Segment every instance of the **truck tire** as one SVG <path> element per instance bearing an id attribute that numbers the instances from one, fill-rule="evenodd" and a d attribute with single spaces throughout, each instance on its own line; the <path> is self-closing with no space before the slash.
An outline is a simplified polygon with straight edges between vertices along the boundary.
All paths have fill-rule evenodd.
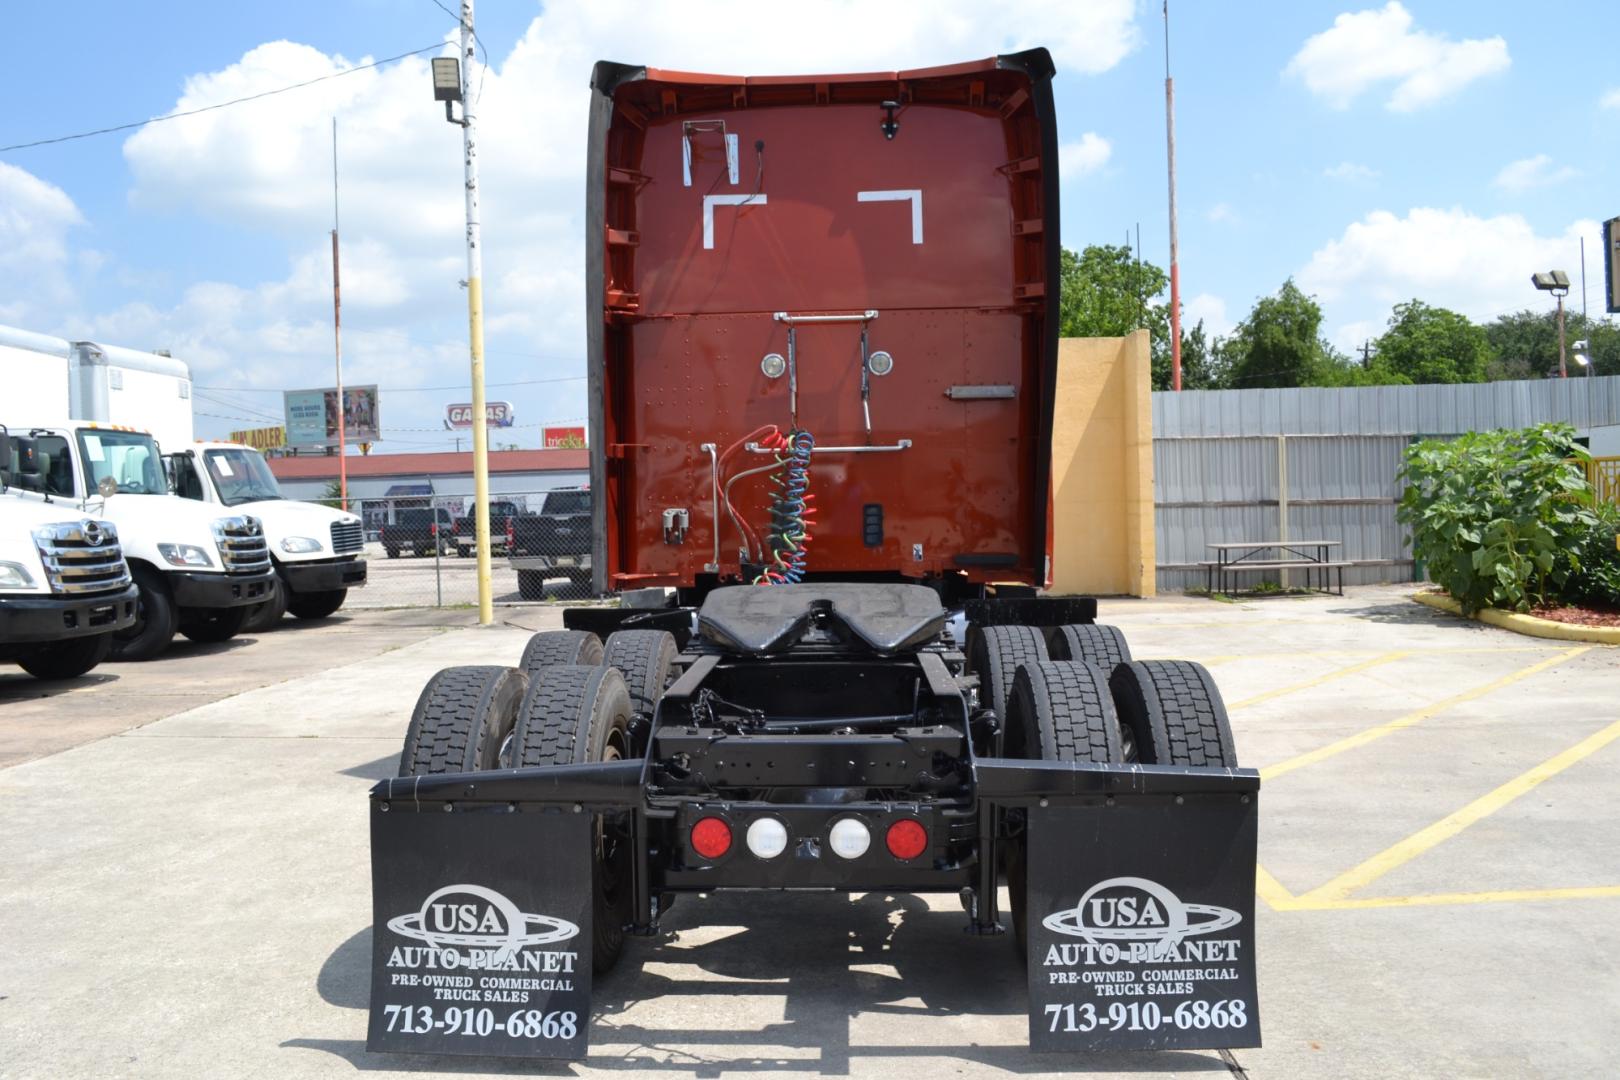
<path id="1" fill-rule="evenodd" d="M 16 661 L 25 671 L 36 678 L 49 681 L 75 678 L 91 670 L 110 655 L 113 643 L 111 634 L 98 634 L 37 646 L 18 655 Z"/>
<path id="2" fill-rule="evenodd" d="M 562 665 L 598 666 L 604 662 L 604 645 L 595 633 L 575 630 L 540 631 L 532 635 L 525 647 L 518 666 L 532 677 L 545 668 Z"/>
<path id="3" fill-rule="evenodd" d="M 398 547 L 386 546 L 385 551 L 387 558 L 396 559 L 400 557 L 400 550 Z"/>
<path id="4" fill-rule="evenodd" d="M 441 670 L 427 683 L 415 706 L 406 735 L 398 772 L 400 777 L 497 769 L 501 749 L 514 728 L 518 708 L 529 682 L 523 671 L 499 666 L 459 666 Z"/>
<path id="5" fill-rule="evenodd" d="M 1117 626 L 1100 624 L 1076 624 L 1059 627 L 1054 635 L 1050 647 L 1053 660 L 1084 661 L 1094 664 L 1105 673 L 1111 673 L 1118 664 L 1132 662 L 1131 653 L 1124 634 Z"/>
<path id="6" fill-rule="evenodd" d="M 1066 762 L 1123 763 L 1120 726 L 1110 691 L 1108 676 L 1096 666 L 1082 661 L 1037 661 L 1018 668 L 1009 699 L 1008 731 L 1009 757 Z M 1008 840 L 1006 866 L 1010 913 L 1013 924 L 1015 942 L 1021 956 L 1026 955 L 1027 901 L 1027 838 L 1021 834 Z"/>
<path id="7" fill-rule="evenodd" d="M 519 570 L 517 574 L 520 597 L 525 600 L 545 600 L 545 577 L 542 572 L 530 570 Z"/>
<path id="8" fill-rule="evenodd" d="M 176 631 L 176 610 L 166 584 L 159 573 L 142 566 L 133 566 L 132 574 L 139 590 L 136 621 L 131 627 L 113 633 L 112 658 L 116 660 L 142 661 L 154 658 L 162 652 L 172 640 Z"/>
<path id="9" fill-rule="evenodd" d="M 347 589 L 338 589 L 317 592 L 295 593 L 289 596 L 287 602 L 288 611 L 297 618 L 303 620 L 316 620 L 326 618 L 338 610 L 346 599 Z"/>
<path id="10" fill-rule="evenodd" d="M 287 611 L 289 593 L 285 582 L 278 580 L 275 586 L 274 595 L 264 603 L 252 606 L 242 629 L 248 633 L 262 633 L 277 626 Z"/>
<path id="11" fill-rule="evenodd" d="M 611 634 L 605 643 L 603 663 L 620 671 L 626 682 L 636 711 L 650 718 L 668 683 L 679 648 L 672 634 L 661 630 L 620 630 Z"/>
<path id="12" fill-rule="evenodd" d="M 1200 767 L 1236 767 L 1238 762 L 1226 709 L 1212 677 L 1202 665 L 1188 661 L 1155 660 L 1123 664 L 1115 669 L 1110 680 L 1111 691 L 1128 743 L 1140 763 Z"/>
<path id="13" fill-rule="evenodd" d="M 1044 639 L 1038 629 L 1022 626 L 990 626 L 976 629 L 971 633 L 969 660 L 971 669 L 980 677 L 980 704 L 992 709 L 1006 731 L 1008 700 L 1018 668 L 1024 664 L 1048 660 L 1048 653 Z"/>
<path id="14" fill-rule="evenodd" d="M 179 621 L 179 632 L 191 640 L 200 643 L 219 643 L 230 639 L 240 632 L 252 611 L 251 606 L 239 606 L 228 608 L 190 608 L 181 610 Z"/>
<path id="15" fill-rule="evenodd" d="M 511 767 L 524 768 L 630 759 L 631 698 L 618 670 L 605 666 L 566 665 L 545 668 L 533 674 L 519 710 L 511 754 Z M 614 967 L 623 951 L 625 926 L 631 921 L 631 844 L 624 815 L 597 815 L 593 823 L 593 971 L 600 974 Z"/>

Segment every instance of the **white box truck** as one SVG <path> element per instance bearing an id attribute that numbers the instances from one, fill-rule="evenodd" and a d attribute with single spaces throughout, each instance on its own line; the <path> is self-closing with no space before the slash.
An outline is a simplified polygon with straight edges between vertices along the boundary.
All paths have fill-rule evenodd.
<path id="1" fill-rule="evenodd" d="M 362 521 L 357 515 L 312 503 L 289 500 L 283 496 L 267 462 L 257 450 L 237 443 L 200 441 L 188 449 L 165 455 L 174 494 L 261 519 L 277 577 L 277 594 L 250 614 L 244 629 L 253 632 L 271 628 L 288 612 L 300 619 L 320 619 L 332 614 L 343 604 L 349 589 L 365 585 L 367 578 Z"/>
<path id="2" fill-rule="evenodd" d="M 0 428 L 0 664 L 15 663 L 39 679 L 68 679 L 87 673 L 109 655 L 115 632 L 128 629 L 136 620 L 138 596 L 112 524 L 70 512 L 73 508 L 6 497 L 11 479 L 10 441 Z"/>

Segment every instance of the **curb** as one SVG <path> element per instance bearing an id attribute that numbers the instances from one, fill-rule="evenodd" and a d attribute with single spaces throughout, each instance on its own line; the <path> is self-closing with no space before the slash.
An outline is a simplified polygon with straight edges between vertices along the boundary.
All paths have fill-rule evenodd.
<path id="1" fill-rule="evenodd" d="M 1569 624 L 1491 608 L 1480 610 L 1473 618 L 1486 624 L 1530 636 L 1558 640 L 1587 642 L 1620 646 L 1620 627 L 1594 627 Z M 1411 596 L 1412 600 L 1428 607 L 1462 617 L 1461 606 L 1449 596 L 1436 593 L 1416 593 Z"/>

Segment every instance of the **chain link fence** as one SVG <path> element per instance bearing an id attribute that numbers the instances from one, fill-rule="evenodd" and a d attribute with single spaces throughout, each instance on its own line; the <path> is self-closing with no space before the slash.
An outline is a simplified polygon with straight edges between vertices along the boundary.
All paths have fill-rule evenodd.
<path id="1" fill-rule="evenodd" d="M 351 509 L 362 518 L 368 567 L 368 584 L 350 592 L 345 606 L 355 608 L 475 606 L 478 600 L 476 548 L 471 496 L 422 495 L 351 500 Z M 589 491 L 575 487 L 541 491 L 492 493 L 490 500 L 491 569 L 494 600 L 497 604 L 578 600 L 590 597 L 591 514 Z"/>

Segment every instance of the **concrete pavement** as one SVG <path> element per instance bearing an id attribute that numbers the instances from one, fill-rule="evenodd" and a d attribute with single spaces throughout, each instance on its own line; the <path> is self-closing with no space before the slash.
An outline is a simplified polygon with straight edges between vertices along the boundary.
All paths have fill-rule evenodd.
<path id="1" fill-rule="evenodd" d="M 0 744 L 19 761 L 37 741 L 42 755 L 0 770 L 0 912 L 0 1077 L 315 1077 L 370 1073 L 614 1073 L 725 1078 L 788 1074 L 898 1077 L 1099 1074 L 1221 1075 L 1231 1064 L 1213 1052 L 1045 1058 L 1025 1049 L 1023 970 L 1008 941 L 968 939 L 955 897 L 785 895 L 681 897 L 656 940 L 631 942 L 624 965 L 598 983 L 592 1058 L 572 1066 L 368 1055 L 363 1051 L 370 919 L 365 789 L 394 770 L 405 721 L 425 679 L 441 665 L 515 661 L 528 630 L 442 626 L 470 616 L 373 612 L 321 630 L 278 631 L 225 656 L 172 658 L 40 700 L 0 676 Z M 1610 810 L 1620 749 L 1620 650 L 1533 641 L 1416 607 L 1394 589 L 1362 589 L 1352 595 L 1221 604 L 1204 600 L 1104 601 L 1104 618 L 1125 628 L 1139 657 L 1182 656 L 1208 663 L 1230 705 L 1241 759 L 1264 768 L 1258 923 L 1263 1048 L 1231 1059 L 1251 1077 L 1607 1076 L 1620 1048 L 1611 1020 L 1620 1013 L 1620 941 L 1608 929 L 1620 912 L 1620 834 Z M 501 609 L 528 628 L 557 624 L 554 609 Z M 53 743 L 46 715 L 75 737 Z"/>

